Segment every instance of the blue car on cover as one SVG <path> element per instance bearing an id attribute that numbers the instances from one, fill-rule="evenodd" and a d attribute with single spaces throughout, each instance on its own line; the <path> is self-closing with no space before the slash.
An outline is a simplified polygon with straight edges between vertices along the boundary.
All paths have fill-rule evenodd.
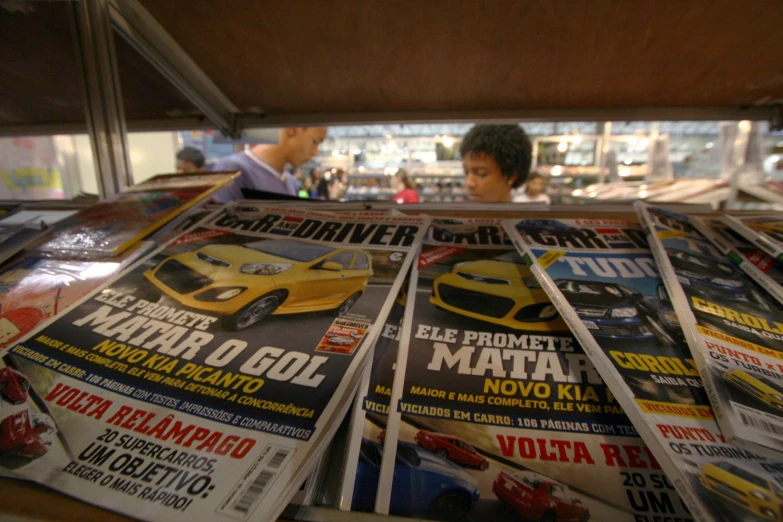
<path id="1" fill-rule="evenodd" d="M 392 515 L 413 516 L 423 514 L 440 519 L 454 520 L 470 510 L 479 499 L 479 486 L 474 478 L 457 465 L 413 444 L 398 442 L 390 509 Z M 372 511 L 374 507 L 382 455 L 383 445 L 362 438 L 359 462 L 355 481 L 352 510 L 363 511 Z"/>
<path id="2" fill-rule="evenodd" d="M 657 338 L 674 345 L 675 341 L 658 315 L 663 311 L 655 299 L 647 298 L 637 290 L 622 284 L 579 280 L 561 279 L 554 282 L 593 336 L 632 340 L 644 340 Z"/>

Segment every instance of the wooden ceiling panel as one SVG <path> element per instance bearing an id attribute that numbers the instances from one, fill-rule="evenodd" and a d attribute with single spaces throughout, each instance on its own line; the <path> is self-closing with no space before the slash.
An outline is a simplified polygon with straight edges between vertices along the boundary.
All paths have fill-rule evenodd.
<path id="1" fill-rule="evenodd" d="M 327 112 L 447 111 L 634 107 L 736 107 L 783 100 L 783 3 L 776 0 L 670 0 L 593 0 L 589 1 L 535 0 L 249 0 L 241 2 L 226 0 L 141 0 L 143 4 L 241 110 L 258 107 L 270 115 Z"/>
<path id="2" fill-rule="evenodd" d="M 5 128 L 36 126 L 46 128 L 51 125 L 86 132 L 85 113 L 79 66 L 72 36 L 67 1 L 26 3 L 27 10 L 12 12 L 0 7 L 0 34 L 2 38 L 0 45 L 0 133 Z M 124 40 L 115 37 L 115 44 L 124 104 L 129 128 L 133 129 L 139 121 L 180 118 L 198 113 L 190 102 Z"/>
<path id="3" fill-rule="evenodd" d="M 3 38 L 0 47 L 0 125 L 18 125 L 34 123 L 76 123 L 84 121 L 84 110 L 81 96 L 81 88 L 68 20 L 67 6 L 65 2 L 28 4 L 32 12 L 10 12 L 0 7 L 0 34 Z"/>

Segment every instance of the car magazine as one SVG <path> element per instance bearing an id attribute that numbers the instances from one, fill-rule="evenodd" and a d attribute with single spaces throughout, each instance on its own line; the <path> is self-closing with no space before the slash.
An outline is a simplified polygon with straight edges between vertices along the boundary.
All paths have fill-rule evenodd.
<path id="1" fill-rule="evenodd" d="M 685 331 L 692 355 L 697 364 L 721 429 L 728 441 L 774 458 L 783 458 L 783 329 L 782 307 L 775 300 L 694 229 L 687 216 L 648 206 L 638 206 L 640 217 L 651 232 L 649 239 L 675 310 Z"/>
<path id="2" fill-rule="evenodd" d="M 720 218 L 724 223 L 736 232 L 742 237 L 748 240 L 763 250 L 772 257 L 779 261 L 783 261 L 783 220 L 779 214 L 764 216 L 741 217 L 725 214 Z"/>
<path id="3" fill-rule="evenodd" d="M 8 360 L 26 379 L 45 405 L 68 451 L 42 454 L 15 470 L 18 474 L 85 501 L 145 520 L 275 520 L 315 465 L 350 405 L 371 345 L 385 321 L 430 218 L 377 216 L 365 218 L 269 207 L 253 220 L 241 220 L 223 208 L 119 276 L 10 348 Z"/>
<path id="4" fill-rule="evenodd" d="M 775 520 L 783 518 L 782 480 L 783 464 L 727 443 L 716 423 L 695 363 L 684 339 L 679 322 L 639 223 L 613 219 L 532 219 L 505 221 L 504 225 L 524 259 L 563 317 L 613 394 L 690 510 L 690 516 L 701 522 Z M 659 516 L 669 516 L 667 507 Z"/>
<path id="5" fill-rule="evenodd" d="M 91 206 L 57 223 L 53 228 L 50 238 L 38 248 L 43 252 L 54 255 L 89 258 L 109 257 L 117 255 L 163 226 L 183 212 L 209 197 L 234 178 L 234 173 L 219 174 L 223 181 L 206 184 L 193 183 L 183 186 L 176 184 L 170 188 L 153 183 L 148 190 L 136 189 L 122 193 Z"/>
<path id="6" fill-rule="evenodd" d="M 382 463 L 376 506 L 378 512 L 443 520 L 650 521 L 664 515 L 683 521 L 691 519 L 667 478 L 549 300 L 504 233 L 499 219 L 434 219 L 417 263 L 417 286 L 411 287 L 405 321 L 401 339 L 388 425 L 365 432 L 353 500 L 365 505 Z M 395 335 L 398 330 L 389 328 L 387 335 Z M 399 392 L 399 408 L 393 407 Z"/>
<path id="7" fill-rule="evenodd" d="M 779 302 L 783 304 L 783 271 L 774 258 L 768 255 L 755 245 L 751 244 L 720 220 L 716 219 L 709 220 L 698 217 L 689 216 L 690 223 L 696 230 L 716 247 L 721 254 L 733 262 L 767 292 Z"/>

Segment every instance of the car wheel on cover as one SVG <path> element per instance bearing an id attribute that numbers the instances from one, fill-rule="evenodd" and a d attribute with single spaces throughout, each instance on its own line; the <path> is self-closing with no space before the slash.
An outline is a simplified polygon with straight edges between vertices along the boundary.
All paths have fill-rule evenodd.
<path id="1" fill-rule="evenodd" d="M 540 522 L 557 522 L 557 517 L 554 511 L 548 511 L 544 513 L 540 519 Z"/>
<path id="2" fill-rule="evenodd" d="M 663 327 L 657 320 L 652 317 L 648 316 L 647 318 L 647 322 L 650 327 L 655 335 L 659 338 L 663 340 L 667 343 L 672 345 L 676 344 L 675 340 L 669 335 Z"/>
<path id="3" fill-rule="evenodd" d="M 480 464 L 479 469 L 482 471 L 484 471 L 488 469 L 489 465 L 488 461 L 484 461 Z"/>
<path id="4" fill-rule="evenodd" d="M 434 451 L 438 456 L 444 459 L 448 459 L 448 451 L 444 448 L 438 448 Z"/>
<path id="5" fill-rule="evenodd" d="M 460 519 L 471 507 L 471 502 L 467 495 L 456 492 L 447 492 L 434 499 L 427 509 L 426 513 L 426 517 L 431 519 L 453 521 Z"/>
<path id="6" fill-rule="evenodd" d="M 278 292 L 274 292 L 260 297 L 254 301 L 246 305 L 234 314 L 223 319 L 222 324 L 225 329 L 230 330 L 243 330 L 255 324 L 276 310 L 282 302 L 285 296 Z"/>
<path id="7" fill-rule="evenodd" d="M 362 294 L 362 292 L 356 292 L 346 299 L 337 310 L 337 315 L 339 316 L 344 314 L 348 312 L 358 300 Z"/>

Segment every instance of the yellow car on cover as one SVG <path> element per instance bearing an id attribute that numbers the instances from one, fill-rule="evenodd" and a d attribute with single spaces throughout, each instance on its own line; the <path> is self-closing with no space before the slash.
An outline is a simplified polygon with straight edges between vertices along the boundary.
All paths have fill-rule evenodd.
<path id="1" fill-rule="evenodd" d="M 751 472 L 728 462 L 707 463 L 702 466 L 700 474 L 700 481 L 704 487 L 724 498 L 767 520 L 780 520 L 783 516 L 783 490 L 775 483 L 758 476 Z"/>
<path id="2" fill-rule="evenodd" d="M 349 248 L 337 248 L 291 240 L 263 240 L 241 245 L 214 245 L 170 257 L 144 273 L 145 278 L 168 296 L 188 307 L 223 315 L 223 327 L 232 330 L 240 330 L 251 326 L 270 314 L 287 314 L 328 310 L 336 310 L 340 316 L 348 311 L 360 297 L 373 273 L 370 256 L 361 250 Z"/>
<path id="3" fill-rule="evenodd" d="M 430 302 L 440 308 L 468 317 L 520 330 L 546 331 L 567 329 L 556 309 L 516 252 L 510 252 L 492 259 L 464 262 L 455 264 L 450 272 L 440 276 L 434 282 Z"/>
<path id="4" fill-rule="evenodd" d="M 753 396 L 770 406 L 779 410 L 783 410 L 783 390 L 779 384 L 763 376 L 751 374 L 739 369 L 735 369 L 729 371 L 724 374 L 724 378 L 730 383 L 744 392 Z"/>

